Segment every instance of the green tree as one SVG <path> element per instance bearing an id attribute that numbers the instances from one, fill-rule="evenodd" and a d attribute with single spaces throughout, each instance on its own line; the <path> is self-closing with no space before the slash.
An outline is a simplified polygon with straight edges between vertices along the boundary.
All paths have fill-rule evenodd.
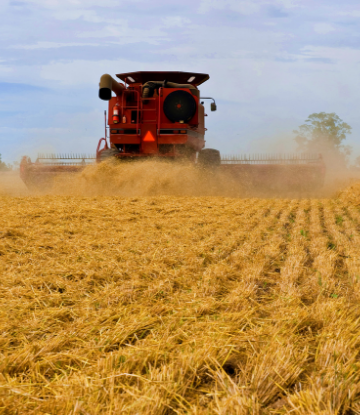
<path id="1" fill-rule="evenodd" d="M 308 152 L 313 152 L 322 153 L 325 159 L 335 160 L 344 166 L 347 164 L 352 150 L 351 147 L 343 144 L 344 140 L 346 140 L 347 135 L 351 134 L 352 127 L 343 121 L 339 116 L 334 113 L 328 113 L 323 112 L 319 113 L 314 113 L 310 115 L 303 125 L 300 126 L 299 129 L 294 131 L 296 135 L 295 140 L 297 142 L 299 151 Z"/>

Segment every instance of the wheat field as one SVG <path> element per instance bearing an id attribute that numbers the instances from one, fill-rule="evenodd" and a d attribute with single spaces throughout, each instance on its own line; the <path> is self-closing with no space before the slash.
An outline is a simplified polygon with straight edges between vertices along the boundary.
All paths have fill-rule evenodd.
<path id="1" fill-rule="evenodd" d="M 355 184 L 333 198 L 269 198 L 208 196 L 146 195 L 142 196 L 70 194 L 31 195 L 20 184 L 4 186 L 0 200 L 0 240 L 1 304 L 0 414 L 155 414 L 240 414 L 340 414 L 345 415 L 360 414 L 360 254 L 360 186 Z"/>

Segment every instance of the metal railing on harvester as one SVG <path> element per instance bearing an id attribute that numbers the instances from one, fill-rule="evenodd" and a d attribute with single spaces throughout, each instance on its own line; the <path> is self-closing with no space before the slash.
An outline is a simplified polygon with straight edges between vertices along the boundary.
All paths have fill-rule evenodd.
<path id="1" fill-rule="evenodd" d="M 231 155 L 223 155 L 221 158 L 221 164 L 260 164 L 287 165 L 317 163 L 322 162 L 322 157 L 318 154 L 300 153 L 302 154 L 290 153 L 286 154 L 282 153 L 280 154 L 255 154 L 247 155 L 249 154 Z"/>
<path id="2" fill-rule="evenodd" d="M 94 163 L 96 159 L 96 155 L 82 154 L 49 154 L 39 153 L 35 162 L 43 165 L 56 166 L 84 166 L 89 165 Z"/>

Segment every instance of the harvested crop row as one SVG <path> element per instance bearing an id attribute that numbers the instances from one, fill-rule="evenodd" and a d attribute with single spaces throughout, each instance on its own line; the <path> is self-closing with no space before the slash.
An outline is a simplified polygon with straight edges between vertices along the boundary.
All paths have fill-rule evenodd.
<path id="1" fill-rule="evenodd" d="M 93 197 L 44 196 L 18 198 L 0 197 L 0 269 L 2 277 L 0 292 L 1 359 L 0 364 L 0 413 L 36 414 L 40 413 L 89 414 L 119 413 L 158 414 L 184 413 L 195 414 L 340 414 L 360 412 L 359 385 L 360 377 L 357 334 L 360 328 L 358 265 L 360 211 L 345 200 L 232 199 L 213 197 Z"/>

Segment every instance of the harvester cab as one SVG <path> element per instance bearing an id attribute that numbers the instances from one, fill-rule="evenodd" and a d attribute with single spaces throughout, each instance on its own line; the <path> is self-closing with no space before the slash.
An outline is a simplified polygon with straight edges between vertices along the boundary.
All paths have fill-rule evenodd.
<path id="1" fill-rule="evenodd" d="M 109 102 L 107 123 L 110 131 L 108 144 L 106 139 L 99 144 L 96 156 L 98 162 L 114 156 L 120 159 L 155 157 L 177 159 L 185 159 L 195 162 L 197 153 L 201 151 L 205 145 L 205 112 L 203 99 L 212 99 L 211 110 L 216 110 L 215 99 L 208 97 L 200 97 L 199 86 L 209 79 L 209 74 L 184 72 L 131 72 L 116 75 L 123 83 L 117 81 L 107 74 L 101 77 L 99 87 L 99 97 Z"/>

